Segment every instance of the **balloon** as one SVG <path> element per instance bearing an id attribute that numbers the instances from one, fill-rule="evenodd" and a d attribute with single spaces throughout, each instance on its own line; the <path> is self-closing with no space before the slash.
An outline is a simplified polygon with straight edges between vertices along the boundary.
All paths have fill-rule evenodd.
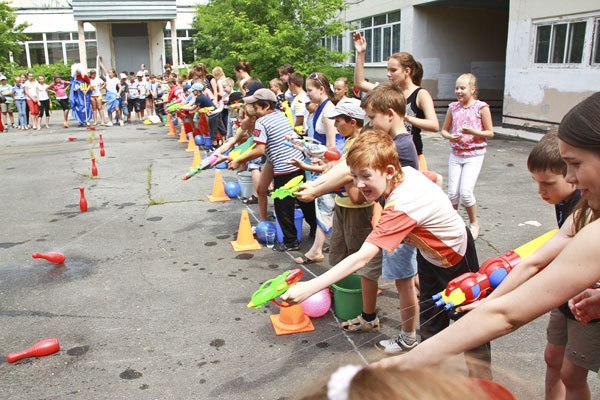
<path id="1" fill-rule="evenodd" d="M 261 243 L 266 243 L 266 233 L 267 231 L 276 232 L 276 228 L 274 224 L 272 222 L 266 221 L 262 221 L 256 226 L 255 231 L 256 236 L 257 240 Z"/>
<path id="2" fill-rule="evenodd" d="M 310 317 L 315 318 L 321 317 L 326 314 L 329 310 L 331 306 L 331 296 L 328 288 L 326 288 L 314 294 L 304 301 L 301 305 L 305 314 Z"/>
<path id="3" fill-rule="evenodd" d="M 230 181 L 225 184 L 225 192 L 229 198 L 234 198 L 238 197 L 241 191 L 241 188 L 238 182 L 234 181 Z"/>

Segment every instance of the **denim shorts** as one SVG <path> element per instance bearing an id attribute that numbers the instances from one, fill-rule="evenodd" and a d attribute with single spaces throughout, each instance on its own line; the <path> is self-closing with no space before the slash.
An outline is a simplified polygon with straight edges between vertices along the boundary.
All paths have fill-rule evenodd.
<path id="1" fill-rule="evenodd" d="M 417 274 L 417 263 L 416 259 L 417 249 L 413 246 L 403 243 L 402 243 L 391 253 L 383 249 L 382 276 L 385 279 L 390 279 L 394 280 L 401 279 L 406 279 L 412 277 Z"/>

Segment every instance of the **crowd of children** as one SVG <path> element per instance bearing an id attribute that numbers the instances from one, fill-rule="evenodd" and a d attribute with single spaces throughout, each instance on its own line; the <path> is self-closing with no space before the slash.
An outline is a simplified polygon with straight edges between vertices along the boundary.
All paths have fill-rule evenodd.
<path id="1" fill-rule="evenodd" d="M 98 58 L 102 73 L 75 71 L 70 83 L 56 76 L 50 85 L 30 73 L 8 85 L 6 76 L 0 76 L 3 125 L 24 129 L 48 127 L 50 95 L 55 96 L 64 112 L 63 126 L 68 127 L 69 105 L 80 124 L 134 123 L 171 112 L 188 134 L 210 136 L 210 145 L 205 145 L 216 157 L 216 163 L 228 160 L 230 170 L 251 170 L 255 190 L 245 204 L 258 204 L 261 221 L 269 219 L 267 195 L 271 188 L 277 190 L 296 177 L 307 177 L 295 196 L 274 199 L 275 214 L 284 238 L 273 247 L 277 251 L 297 251 L 300 247 L 294 212 L 299 207 L 310 229 L 313 246 L 295 261 L 304 264 L 323 261 L 328 236 L 330 270 L 317 278 L 296 284 L 281 297 L 289 303 L 298 303 L 354 272 L 361 274 L 363 310 L 356 318 L 342 323 L 342 330 L 352 333 L 379 331 L 381 325 L 376 312 L 379 277 L 394 280 L 398 293 L 401 327 L 397 337 L 377 342 L 375 347 L 388 354 L 404 353 L 366 368 L 354 368 L 342 389 L 344 398 L 366 398 L 358 395 L 372 380 L 355 377 L 377 375 L 378 368 L 389 368 L 386 373 L 433 364 L 450 355 L 465 351 L 469 376 L 492 380 L 490 340 L 553 308 L 548 328 L 546 398 L 589 398 L 587 372 L 600 368 L 599 325 L 596 321 L 599 295 L 584 289 L 600 279 L 597 249 L 591 238 L 597 238 L 600 209 L 600 183 L 596 174 L 600 167 L 600 95 L 593 96 L 566 116 L 558 133 L 550 133 L 533 149 L 527 164 L 543 200 L 555 205 L 559 234 L 513 271 L 481 307 L 469 306 L 458 310 L 467 313 L 450 327 L 451 314 L 432 309 L 430 298 L 444 289 L 450 280 L 480 267 L 474 243 L 480 231 L 474 188 L 483 163 L 488 140 L 494 136 L 489 105 L 477 98 L 477 80 L 470 72 L 459 76 L 455 85 L 456 102 L 450 103 L 441 131 L 430 93 L 420 86 L 424 68 L 407 52 L 393 54 L 387 61 L 388 83 L 372 84 L 363 77 L 367 40 L 358 32 L 353 38 L 357 54 L 352 92 L 347 77 L 330 78 L 318 71 L 304 77 L 289 64 L 282 65 L 267 85 L 251 75 L 251 65 L 239 61 L 234 67 L 236 79 L 226 77 L 221 66 L 209 72 L 203 64 L 195 64 L 187 75 L 177 75 L 167 64 L 163 75 L 150 75 L 143 64 L 138 72 L 107 70 Z M 441 176 L 426 170 L 421 131 L 440 132 L 451 148 L 448 166 L 447 193 L 443 193 Z M 302 151 L 289 145 L 289 135 L 299 134 L 343 155 L 336 161 L 306 158 Z M 253 141 L 253 148 L 236 159 L 227 159 L 227 151 L 247 141 Z M 456 211 L 461 203 L 468 211 L 468 227 Z M 561 286 L 559 293 L 549 296 L 542 288 Z M 373 219 L 375 207 L 384 208 L 379 219 Z M 573 259 L 582 260 L 572 268 Z M 418 319 L 421 345 L 417 337 Z M 336 374 L 330 384 L 336 387 Z"/>

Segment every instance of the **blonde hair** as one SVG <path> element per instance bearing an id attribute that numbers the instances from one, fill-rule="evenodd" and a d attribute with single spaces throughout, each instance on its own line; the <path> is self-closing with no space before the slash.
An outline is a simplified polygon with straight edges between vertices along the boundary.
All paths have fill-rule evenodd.
<path id="1" fill-rule="evenodd" d="M 212 75 L 218 80 L 225 76 L 224 73 L 223 69 L 219 66 L 218 66 L 212 69 Z"/>
<path id="2" fill-rule="evenodd" d="M 385 172 L 388 165 L 393 166 L 397 171 L 393 181 L 398 182 L 402 180 L 403 174 L 395 144 L 391 138 L 385 131 L 372 129 L 366 130 L 358 136 L 348 151 L 346 160 L 347 164 L 352 171 L 357 171 L 367 168 L 371 168 L 380 172 Z"/>
<path id="3" fill-rule="evenodd" d="M 473 97 L 474 99 L 478 99 L 478 93 L 477 80 L 475 76 L 471 73 L 464 73 L 457 78 L 457 82 L 462 79 L 466 80 L 469 86 L 473 91 Z"/>
<path id="4" fill-rule="evenodd" d="M 404 118 L 406 111 L 406 100 L 401 89 L 398 85 L 389 83 L 379 85 L 372 90 L 368 92 L 366 97 L 361 101 L 361 107 L 366 110 L 368 108 L 375 112 L 384 113 L 391 109 L 402 118 Z"/>
<path id="5" fill-rule="evenodd" d="M 241 118 L 244 118 L 246 114 L 250 117 L 257 117 L 257 114 L 255 108 L 250 104 L 245 104 L 245 105 L 239 108 L 238 116 Z"/>
<path id="6" fill-rule="evenodd" d="M 269 81 L 270 86 L 277 86 L 280 90 L 282 93 L 284 90 L 284 84 L 282 80 L 278 78 L 274 78 Z"/>

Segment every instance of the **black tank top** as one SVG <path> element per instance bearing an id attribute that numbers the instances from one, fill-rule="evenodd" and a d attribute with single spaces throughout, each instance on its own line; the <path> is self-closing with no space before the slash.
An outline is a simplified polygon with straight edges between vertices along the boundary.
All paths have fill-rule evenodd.
<path id="1" fill-rule="evenodd" d="M 410 95 L 406 100 L 406 114 L 413 117 L 424 119 L 425 117 L 424 111 L 417 106 L 417 100 L 418 92 L 423 88 L 417 87 Z M 413 142 L 419 156 L 423 153 L 423 144 L 421 136 L 421 129 L 405 121 L 405 125 L 408 132 L 412 134 Z"/>

